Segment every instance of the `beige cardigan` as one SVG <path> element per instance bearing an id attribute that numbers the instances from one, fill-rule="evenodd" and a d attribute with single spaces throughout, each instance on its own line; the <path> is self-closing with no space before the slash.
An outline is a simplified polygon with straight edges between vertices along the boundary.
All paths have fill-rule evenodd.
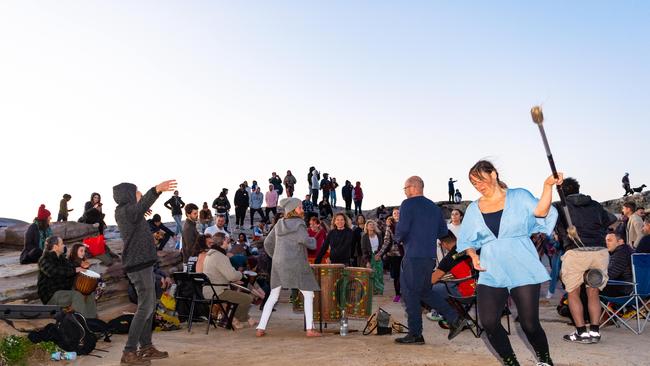
<path id="1" fill-rule="evenodd" d="M 227 284 L 231 282 L 240 280 L 242 277 L 242 273 L 234 269 L 228 257 L 219 251 L 214 249 L 210 249 L 205 258 L 203 265 L 203 271 L 209 278 L 212 284 Z M 208 287 L 204 287 L 203 290 L 204 297 L 208 298 L 212 297 L 212 290 Z M 229 287 L 226 286 L 214 286 L 218 296 Z"/>
<path id="2" fill-rule="evenodd" d="M 626 236 L 628 244 L 635 248 L 636 248 L 640 240 L 643 236 L 642 230 L 643 226 L 643 219 L 634 212 L 629 218 L 627 225 Z"/>

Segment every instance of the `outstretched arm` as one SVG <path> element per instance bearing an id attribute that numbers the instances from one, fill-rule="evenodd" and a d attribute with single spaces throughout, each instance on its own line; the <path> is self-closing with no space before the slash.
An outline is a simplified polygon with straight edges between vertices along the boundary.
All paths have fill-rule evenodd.
<path id="1" fill-rule="evenodd" d="M 554 185 L 560 186 L 563 181 L 563 173 L 558 173 L 558 177 L 557 179 L 552 175 L 545 180 L 542 194 L 534 211 L 534 215 L 539 218 L 546 217 L 548 214 L 551 206 L 552 196 L 552 189 Z"/>

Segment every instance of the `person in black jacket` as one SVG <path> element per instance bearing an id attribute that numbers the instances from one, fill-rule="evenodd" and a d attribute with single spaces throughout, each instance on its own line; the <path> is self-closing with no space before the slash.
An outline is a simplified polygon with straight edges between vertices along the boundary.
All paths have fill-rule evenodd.
<path id="1" fill-rule="evenodd" d="M 609 261 L 609 255 L 605 245 L 605 238 L 608 227 L 616 221 L 616 217 L 608 212 L 597 202 L 591 199 L 591 197 L 580 193 L 580 186 L 577 180 L 573 178 L 565 178 L 562 185 L 562 189 L 566 195 L 566 201 L 568 209 L 582 244 L 574 242 L 567 234 L 567 221 L 563 210 L 558 203 L 554 203 L 559 213 L 556 229 L 560 240 L 566 252 L 562 259 L 561 277 L 568 295 L 569 306 L 577 331 L 564 336 L 564 340 L 579 343 L 595 343 L 600 340 L 599 323 L 601 311 L 599 299 L 599 292 L 604 286 L 597 288 L 586 287 L 590 319 L 590 327 L 587 331 L 584 318 L 584 308 L 580 297 L 581 287 L 584 282 L 584 273 L 590 269 L 597 269 L 606 274 Z M 581 249 L 582 245 L 593 249 L 587 250 Z"/>
<path id="2" fill-rule="evenodd" d="M 102 211 L 103 205 L 101 201 L 101 195 L 94 191 L 91 195 L 91 199 L 85 203 L 84 208 L 84 212 L 82 216 L 78 221 L 82 223 L 92 224 L 97 226 L 99 230 L 99 234 L 103 235 L 104 228 L 106 227 L 104 220 L 105 215 Z"/>
<path id="3" fill-rule="evenodd" d="M 609 280 L 632 282 L 633 280 L 631 256 L 634 252 L 633 248 L 625 243 L 620 235 L 615 233 L 609 233 L 606 237 L 607 248 L 610 253 L 610 259 L 607 272 Z M 616 297 L 629 295 L 633 290 L 633 286 L 608 285 L 601 291 L 604 296 Z"/>
<path id="4" fill-rule="evenodd" d="M 182 222 L 182 209 L 185 205 L 185 204 L 179 195 L 179 192 L 176 190 L 171 198 L 164 203 L 164 205 L 167 209 L 171 210 L 172 216 L 176 224 L 175 235 L 177 235 L 181 232 Z"/>
<path id="5" fill-rule="evenodd" d="M 152 324 L 156 303 L 155 292 L 153 287 L 154 279 L 153 267 L 158 261 L 158 256 L 154 243 L 154 239 L 149 226 L 144 216 L 163 191 L 173 191 L 176 187 L 176 180 L 167 180 L 150 189 L 143 195 L 133 183 L 122 183 L 113 187 L 113 196 L 117 206 L 115 210 L 115 219 L 124 245 L 122 255 L 122 262 L 128 278 L 135 288 L 138 299 L 137 309 L 129 329 L 129 335 L 120 361 L 124 364 L 147 364 L 148 360 L 168 357 L 168 353 L 157 350 L 152 344 Z"/>
<path id="6" fill-rule="evenodd" d="M 328 249 L 330 250 L 330 263 L 335 264 L 343 264 L 347 266 L 351 264 L 352 251 L 354 240 L 354 235 L 351 228 L 350 220 L 344 213 L 337 213 L 334 217 L 332 223 L 332 228 L 328 234 L 316 258 L 315 263 L 319 265 Z"/>
<path id="7" fill-rule="evenodd" d="M 356 267 L 357 266 L 362 266 L 363 258 L 363 252 L 361 244 L 361 240 L 366 222 L 365 216 L 361 214 L 356 216 L 356 224 L 352 227 L 353 235 L 353 244 L 351 258 L 351 265 Z"/>
<path id="8" fill-rule="evenodd" d="M 29 264 L 38 262 L 43 253 L 46 238 L 52 235 L 52 231 L 50 227 L 51 217 L 50 211 L 45 208 L 45 205 L 40 205 L 37 216 L 32 224 L 28 228 L 25 234 L 24 247 L 20 255 L 20 264 Z"/>
<path id="9" fill-rule="evenodd" d="M 170 238 L 175 237 L 176 234 L 164 225 L 159 214 L 154 214 L 152 219 L 146 220 L 149 224 L 152 235 L 157 233 L 162 232 L 163 236 L 160 239 L 157 246 L 157 250 L 163 250 L 163 249 Z"/>
<path id="10" fill-rule="evenodd" d="M 353 199 L 352 195 L 353 189 L 354 188 L 349 180 L 346 180 L 344 187 L 342 187 L 341 192 L 343 200 L 344 198 L 345 204 L 345 208 L 346 212 L 347 212 L 351 211 L 352 199 Z"/>
<path id="11" fill-rule="evenodd" d="M 247 210 L 249 206 L 250 201 L 250 197 L 248 193 L 245 188 L 247 187 L 242 183 L 239 188 L 235 194 L 234 202 L 235 206 L 236 222 L 236 230 L 244 226 L 244 222 Z"/>
<path id="12" fill-rule="evenodd" d="M 73 289 L 75 278 L 79 272 L 86 271 L 80 266 L 75 268 L 75 264 L 67 259 L 64 253 L 65 247 L 62 238 L 55 236 L 51 236 L 46 239 L 44 252 L 38 263 L 39 269 L 37 284 L 37 293 L 43 304 L 49 305 L 70 306 L 77 312 L 88 318 L 97 318 L 97 313 L 94 293 L 86 296 Z"/>
<path id="13" fill-rule="evenodd" d="M 213 202 L 212 206 L 215 210 L 215 216 L 221 215 L 225 217 L 226 221 L 225 226 L 227 230 L 229 222 L 229 210 L 231 209 L 231 205 L 227 197 L 228 189 L 223 188 L 221 193 L 219 195 Z"/>

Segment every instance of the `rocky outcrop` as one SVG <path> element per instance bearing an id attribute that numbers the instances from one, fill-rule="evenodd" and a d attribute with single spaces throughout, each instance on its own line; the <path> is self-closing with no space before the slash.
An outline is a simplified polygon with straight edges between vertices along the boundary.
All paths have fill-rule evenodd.
<path id="1" fill-rule="evenodd" d="M 603 207 L 613 214 L 621 214 L 622 209 L 624 202 L 634 202 L 637 207 L 650 208 L 650 190 L 645 192 L 639 193 L 629 196 L 602 202 Z"/>
<path id="2" fill-rule="evenodd" d="M 95 236 L 98 234 L 98 229 L 92 225 L 69 221 L 71 222 L 64 222 L 52 223 L 51 226 L 54 234 L 63 238 L 67 245 L 75 242 L 79 242 L 88 237 Z M 30 224 L 28 223 L 20 223 L 4 228 L 0 234 L 0 242 L 4 247 L 23 248 L 25 234 Z"/>

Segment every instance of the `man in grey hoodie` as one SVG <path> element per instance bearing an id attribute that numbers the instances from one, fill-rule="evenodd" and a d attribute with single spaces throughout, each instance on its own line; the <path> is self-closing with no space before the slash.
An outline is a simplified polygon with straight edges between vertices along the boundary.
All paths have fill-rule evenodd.
<path id="1" fill-rule="evenodd" d="M 161 183 L 150 189 L 143 195 L 133 183 L 122 183 L 113 187 L 113 196 L 116 203 L 115 217 L 124 245 L 122 256 L 122 261 L 126 274 L 134 286 L 138 297 L 138 306 L 131 324 L 128 339 L 121 360 L 121 365 L 149 365 L 152 359 L 168 358 L 168 353 L 157 350 L 152 344 L 152 325 L 156 302 L 154 282 L 153 267 L 158 260 L 154 239 L 144 215 L 150 208 L 162 192 L 176 190 L 176 180 L 170 180 Z"/>

